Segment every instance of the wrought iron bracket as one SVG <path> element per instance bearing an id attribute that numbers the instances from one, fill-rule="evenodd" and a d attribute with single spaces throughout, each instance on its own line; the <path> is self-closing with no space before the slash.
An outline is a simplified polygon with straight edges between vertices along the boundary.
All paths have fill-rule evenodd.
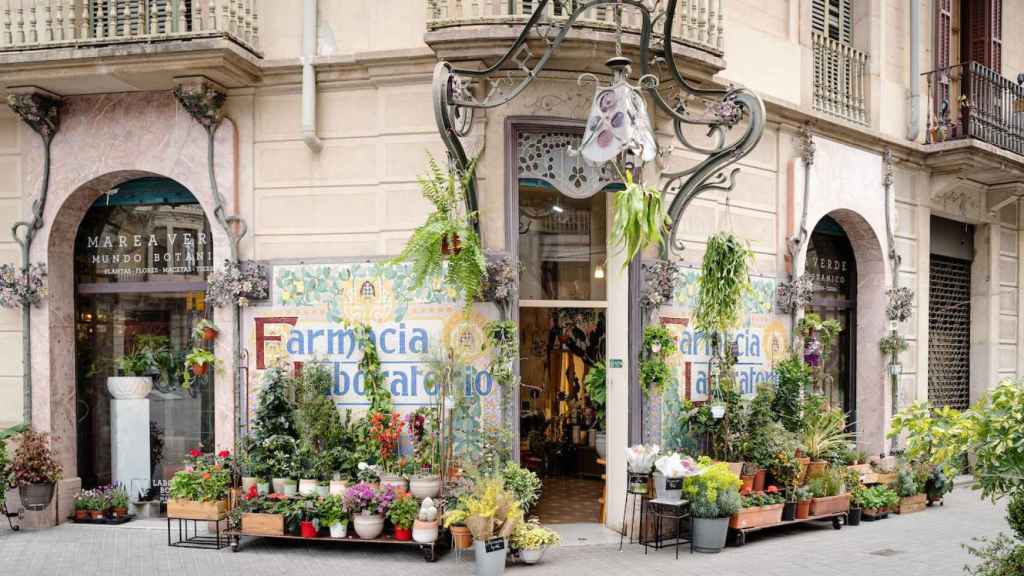
<path id="1" fill-rule="evenodd" d="M 465 169 L 470 163 L 462 140 L 472 132 L 475 111 L 499 107 L 515 99 L 537 78 L 584 13 L 595 8 L 638 11 L 641 19 L 639 51 L 639 80 L 650 100 L 672 120 L 677 142 L 681 147 L 706 157 L 692 168 L 676 172 L 663 172 L 661 190 L 664 195 L 674 195 L 668 209 L 670 241 L 666 243 L 662 257 L 681 250 L 683 245 L 675 241 L 683 213 L 692 200 L 705 191 L 733 189 L 738 168 L 730 167 L 753 150 L 763 135 L 766 116 L 764 104 L 756 94 L 744 88 L 701 88 L 682 77 L 672 48 L 673 26 L 676 20 L 677 0 L 586 0 L 573 3 L 575 9 L 563 19 L 548 16 L 552 2 L 566 9 L 570 6 L 558 0 L 540 0 L 515 41 L 495 63 L 481 69 L 459 68 L 446 61 L 439 62 L 434 69 L 433 94 L 435 121 L 451 162 L 457 169 Z M 466 190 L 466 210 L 474 213 L 479 206 L 475 179 Z M 704 132 L 705 143 L 694 142 L 686 129 L 695 127 Z M 543 42 L 543 52 L 535 55 L 528 45 L 531 40 Z M 668 85 L 674 95 L 671 102 L 661 94 Z"/>

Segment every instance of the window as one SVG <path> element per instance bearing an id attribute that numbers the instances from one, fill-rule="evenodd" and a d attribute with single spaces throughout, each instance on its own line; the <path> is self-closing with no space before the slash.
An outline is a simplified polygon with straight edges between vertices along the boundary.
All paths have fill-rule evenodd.
<path id="1" fill-rule="evenodd" d="M 853 39 L 852 32 L 851 0 L 812 0 L 812 31 L 825 35 L 831 39 L 851 46 Z"/>
<path id="2" fill-rule="evenodd" d="M 963 0 L 961 6 L 961 61 L 974 61 L 996 72 L 1001 74 L 1002 62 L 1002 0 Z"/>

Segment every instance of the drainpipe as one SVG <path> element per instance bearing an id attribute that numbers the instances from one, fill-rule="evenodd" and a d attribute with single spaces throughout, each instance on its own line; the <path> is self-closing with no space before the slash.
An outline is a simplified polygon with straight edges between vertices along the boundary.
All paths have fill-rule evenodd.
<path id="1" fill-rule="evenodd" d="M 910 48 L 909 81 L 910 88 L 909 101 L 909 118 L 906 138 L 911 141 L 917 141 L 920 130 L 920 68 L 919 64 L 920 46 L 920 0 L 911 0 L 910 4 L 909 21 L 910 33 L 909 44 Z"/>
<path id="2" fill-rule="evenodd" d="M 317 96 L 316 83 L 316 74 L 313 62 L 316 55 L 317 32 L 317 0 L 304 0 L 303 17 L 303 31 L 301 64 L 302 62 L 302 128 L 303 140 L 310 150 L 317 154 L 322 148 L 322 143 L 316 132 L 316 100 Z"/>

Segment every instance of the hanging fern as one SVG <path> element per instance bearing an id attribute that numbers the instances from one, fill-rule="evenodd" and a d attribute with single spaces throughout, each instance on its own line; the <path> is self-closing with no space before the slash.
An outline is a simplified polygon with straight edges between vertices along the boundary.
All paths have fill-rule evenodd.
<path id="1" fill-rule="evenodd" d="M 614 225 L 612 243 L 623 248 L 627 254 L 622 268 L 625 269 L 637 254 L 649 246 L 660 245 L 664 242 L 663 233 L 667 219 L 662 206 L 662 197 L 660 191 L 652 187 L 644 187 L 640 182 L 634 182 L 631 169 L 624 173 L 625 189 L 616 193 L 614 203 Z"/>
<path id="2" fill-rule="evenodd" d="M 715 334 L 724 333 L 739 326 L 744 294 L 752 293 L 749 277 L 748 266 L 753 257 L 751 250 L 736 236 L 727 232 L 720 232 L 709 238 L 702 265 L 696 309 L 694 313 L 695 328 L 706 334 Z"/>
<path id="3" fill-rule="evenodd" d="M 482 284 L 487 275 L 487 266 L 480 240 L 473 225 L 477 217 L 476 211 L 461 217 L 459 209 L 464 200 L 464 195 L 473 177 L 476 165 L 475 158 L 465 171 L 451 170 L 442 170 L 432 156 L 428 156 L 429 175 L 417 178 L 422 194 L 435 207 L 424 223 L 415 230 L 400 255 L 393 259 L 392 263 L 411 262 L 414 288 L 421 288 L 429 278 L 443 276 L 446 285 L 456 292 L 467 308 L 480 296 Z M 444 265 L 447 260 L 447 271 Z"/>

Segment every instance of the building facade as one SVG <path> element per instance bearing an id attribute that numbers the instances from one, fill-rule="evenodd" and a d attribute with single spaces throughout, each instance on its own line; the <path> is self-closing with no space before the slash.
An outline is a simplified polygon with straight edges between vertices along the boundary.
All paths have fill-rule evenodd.
<path id="1" fill-rule="evenodd" d="M 397 254 L 428 208 L 415 179 L 425 171 L 427 154 L 444 159 L 432 97 L 434 70 L 440 60 L 479 69 L 497 60 L 518 36 L 537 1 L 403 0 L 110 0 L 0 0 L 0 87 L 18 103 L 0 112 L 0 230 L 24 221 L 34 232 L 28 261 L 48 266 L 48 297 L 24 319 L 18 310 L 0 311 L 0 424 L 18 424 L 28 410 L 33 427 L 51 433 L 64 471 L 59 510 L 37 520 L 64 518 L 76 487 L 109 481 L 116 422 L 102 384 L 111 364 L 140 333 L 187 341 L 188 323 L 200 317 L 233 327 L 234 311 L 201 304 L 207 274 L 232 255 L 269 265 L 272 297 L 241 309 L 238 331 L 224 330 L 214 349 L 222 367 L 201 391 L 155 390 L 149 410 L 163 433 L 163 458 L 175 461 L 188 446 L 232 447 L 270 355 L 302 360 L 327 352 L 331 324 L 354 317 L 394 328 L 396 364 L 412 356 L 415 329 L 451 334 L 448 309 L 423 300 L 382 304 L 373 299 L 400 286 L 383 272 L 358 272 Z M 744 86 L 762 97 L 768 118 L 757 148 L 740 160 L 733 189 L 707 191 L 691 203 L 678 226 L 683 265 L 698 269 L 708 235 L 729 229 L 751 244 L 756 289 L 769 301 L 751 305 L 741 334 L 744 392 L 752 392 L 791 347 L 792 318 L 771 305 L 777 283 L 808 273 L 816 282 L 810 309 L 842 323 L 832 399 L 850 414 L 863 450 L 882 454 L 892 406 L 919 400 L 964 407 L 1003 377 L 1021 376 L 1021 196 L 1024 190 L 1024 89 L 1013 79 L 1024 67 L 1024 48 L 1002 42 L 1003 32 L 1024 20 L 1024 5 L 1000 0 L 664 0 L 678 3 L 671 47 L 686 79 L 704 87 Z M 639 274 L 609 242 L 615 177 L 583 164 L 568 151 L 581 141 L 595 89 L 578 78 L 587 71 L 607 81 L 606 59 L 620 49 L 637 62 L 641 21 L 628 7 L 619 22 L 607 6 L 583 14 L 539 77 L 505 105 L 476 113 L 466 143 L 478 160 L 480 234 L 486 248 L 524 263 L 513 314 L 521 323 L 523 388 L 516 392 L 510 428 L 526 446 L 532 418 L 556 417 L 585 369 L 584 355 L 554 352 L 541 333 L 567 321 L 601 342 L 608 367 L 607 482 L 612 487 L 625 483 L 624 447 L 659 435 L 656 412 L 637 387 L 634 328 Z M 687 322 L 691 308 L 682 290 L 654 318 L 679 330 L 678 393 L 699 401 L 706 392 L 706 356 Z M 914 290 L 913 317 L 898 329 L 909 339 L 894 388 L 878 342 L 892 328 L 885 316 L 886 291 L 896 284 Z M 678 146 L 670 118 L 649 106 L 662 154 L 646 170 L 647 179 L 689 168 L 703 158 Z M 505 90 L 546 48 L 537 36 L 503 78 L 475 88 Z M 0 260 L 22 266 L 20 238 L 0 238 Z M 569 4 L 551 3 L 547 19 L 563 22 Z M 357 389 L 338 368 L 338 398 Z M 332 310 L 328 285 L 347 298 L 341 311 Z M 609 489 L 608 510 L 622 509 L 621 493 Z M 477 377 L 481 396 L 492 391 Z"/>

